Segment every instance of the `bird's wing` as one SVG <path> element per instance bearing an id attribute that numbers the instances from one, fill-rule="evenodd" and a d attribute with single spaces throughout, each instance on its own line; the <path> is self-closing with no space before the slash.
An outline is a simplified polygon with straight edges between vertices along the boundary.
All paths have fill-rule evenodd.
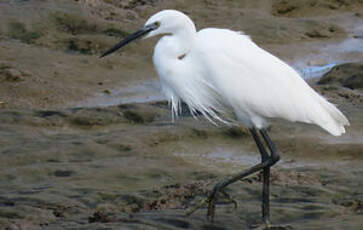
<path id="1" fill-rule="evenodd" d="M 297 121 L 316 124 L 333 134 L 338 135 L 344 132 L 344 125 L 348 124 L 347 120 L 341 112 L 333 105 L 328 102 L 311 88 L 299 75 L 294 69 L 273 55 L 257 46 L 249 37 L 241 33 L 223 29 L 211 29 L 200 30 L 197 34 L 197 38 L 194 47 L 194 56 L 199 57 L 201 64 L 207 72 L 203 75 L 206 81 L 210 82 L 218 92 L 230 105 L 239 119 L 245 122 L 245 124 L 260 127 L 264 126 L 264 118 L 281 118 L 292 121 Z"/>

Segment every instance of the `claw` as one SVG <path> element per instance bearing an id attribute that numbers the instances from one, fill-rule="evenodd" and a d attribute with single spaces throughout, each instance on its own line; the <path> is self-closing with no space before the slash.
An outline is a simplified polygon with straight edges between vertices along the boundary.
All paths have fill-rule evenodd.
<path id="1" fill-rule="evenodd" d="M 212 191 L 208 197 L 209 198 L 204 199 L 196 204 L 191 210 L 186 213 L 186 216 L 190 216 L 192 214 L 197 210 L 203 206 L 204 204 L 208 204 L 207 215 L 207 219 L 211 222 L 213 222 L 215 214 L 215 208 L 216 196 L 219 191 L 229 202 L 230 202 L 234 204 L 234 208 L 237 209 L 237 202 L 227 193 L 222 189 L 220 189 L 218 184 L 217 184 Z"/>
<path id="2" fill-rule="evenodd" d="M 228 193 L 223 190 L 219 191 L 222 193 L 220 194 L 223 194 L 228 201 L 234 204 L 235 211 L 237 209 L 238 205 L 237 201 L 232 198 Z"/>
<path id="3" fill-rule="evenodd" d="M 215 202 L 216 196 L 215 196 L 218 191 L 219 190 L 215 188 L 208 197 L 209 198 L 204 199 L 196 204 L 191 210 L 186 213 L 186 216 L 190 216 L 192 214 L 197 210 L 203 206 L 204 204 L 208 204 L 207 219 L 212 222 L 213 222 L 215 211 Z"/>

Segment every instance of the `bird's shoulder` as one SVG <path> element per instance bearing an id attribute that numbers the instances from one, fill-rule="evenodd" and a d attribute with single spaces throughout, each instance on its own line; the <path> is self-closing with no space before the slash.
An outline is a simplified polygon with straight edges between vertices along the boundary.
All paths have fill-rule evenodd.
<path id="1" fill-rule="evenodd" d="M 210 39 L 212 39 L 210 38 L 218 40 L 221 39 L 229 39 L 227 38 L 234 39 L 246 39 L 250 40 L 250 37 L 247 35 L 242 31 L 234 31 L 229 29 L 213 28 L 205 28 L 199 31 L 198 31 L 197 35 L 199 38 L 203 38 L 207 37 Z M 213 37 L 209 37 L 209 36 L 213 35 Z"/>
<path id="2" fill-rule="evenodd" d="M 235 48 L 241 47 L 245 43 L 252 44 L 253 42 L 249 36 L 247 35 L 242 31 L 235 31 L 227 29 L 210 28 L 206 28 L 199 31 L 198 32 L 196 37 L 196 41 L 200 47 L 208 47 L 208 49 L 219 49 L 217 48 L 225 49 L 227 45 L 228 46 L 236 46 Z"/>
<path id="3" fill-rule="evenodd" d="M 210 28 L 206 28 L 199 31 L 198 32 L 196 37 L 194 49 L 200 54 L 209 56 L 210 57 L 216 55 L 219 57 L 227 56 L 232 59 L 236 61 L 240 61 L 241 56 L 247 56 L 248 53 L 254 53 L 258 52 L 259 48 L 252 40 L 248 35 L 241 31 L 235 31 L 227 29 Z"/>

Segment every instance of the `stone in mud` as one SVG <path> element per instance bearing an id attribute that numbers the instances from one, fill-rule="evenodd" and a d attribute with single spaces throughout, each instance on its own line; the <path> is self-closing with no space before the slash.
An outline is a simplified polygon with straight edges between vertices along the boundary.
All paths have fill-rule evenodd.
<path id="1" fill-rule="evenodd" d="M 54 172 L 54 176 L 59 177 L 68 177 L 74 174 L 74 172 L 69 170 L 57 170 Z"/>
<path id="2" fill-rule="evenodd" d="M 128 152 L 132 150 L 132 147 L 130 145 L 118 143 L 112 143 L 108 144 L 108 146 L 117 150 L 121 152 Z"/>
<path id="3" fill-rule="evenodd" d="M 37 111 L 36 110 L 35 115 L 43 118 L 55 116 L 64 117 L 68 116 L 64 113 L 59 111 L 49 110 L 39 110 L 41 111 Z"/>
<path id="4" fill-rule="evenodd" d="M 109 216 L 105 213 L 100 211 L 98 211 L 93 214 L 93 215 L 88 218 L 89 223 L 93 223 L 97 222 L 106 223 L 111 221 Z"/>
<path id="5" fill-rule="evenodd" d="M 160 109 L 151 106 L 145 105 L 140 105 L 121 105 L 117 107 L 121 110 L 121 112 L 126 119 L 131 122 L 136 123 L 142 124 L 143 123 L 149 123 L 155 120 L 158 115 L 160 115 Z"/>
<path id="6" fill-rule="evenodd" d="M 1 62 L 0 64 L 0 81 L 13 82 L 20 82 L 26 80 L 26 76 L 27 77 L 31 75 L 28 71 L 23 71 L 11 66 L 5 65 L 1 65 Z"/>
<path id="7" fill-rule="evenodd" d="M 5 76 L 5 80 L 9 82 L 18 82 L 23 80 L 22 77 L 22 75 L 20 71 L 16 69 L 9 69 L 11 68 L 7 69 L 1 71 L 1 75 Z"/>
<path id="8" fill-rule="evenodd" d="M 345 80 L 344 85 L 345 87 L 353 89 L 358 89 L 356 88 L 362 89 L 363 87 L 363 72 L 359 73 L 358 73 L 349 77 Z"/>
<path id="9" fill-rule="evenodd" d="M 69 115 L 71 123 L 81 126 L 85 127 L 90 126 L 101 126 L 118 123 L 124 121 L 123 117 L 116 111 L 100 108 L 93 108 L 91 109 L 84 109 L 74 110 L 74 114 L 73 112 L 70 116 Z"/>
<path id="10" fill-rule="evenodd" d="M 128 111 L 124 111 L 123 113 L 126 119 L 127 119 L 132 122 L 137 123 L 144 123 L 145 121 L 142 115 L 138 113 L 133 111 L 127 110 Z"/>
<path id="11" fill-rule="evenodd" d="M 352 89 L 363 89 L 363 62 L 359 62 L 361 63 L 348 63 L 335 66 L 332 70 L 325 74 L 318 82 L 318 84 L 323 85 L 327 84 L 343 86 Z"/>

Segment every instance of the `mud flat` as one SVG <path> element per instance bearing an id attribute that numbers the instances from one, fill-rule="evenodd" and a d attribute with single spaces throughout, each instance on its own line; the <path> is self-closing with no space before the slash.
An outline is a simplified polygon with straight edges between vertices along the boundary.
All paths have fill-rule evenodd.
<path id="1" fill-rule="evenodd" d="M 156 78 L 149 59 L 155 40 L 128 47 L 124 53 L 118 53 L 105 60 L 98 60 L 98 54 L 141 25 L 150 14 L 164 8 L 177 8 L 189 14 L 196 22 L 199 29 L 205 26 L 228 27 L 237 30 L 244 30 L 261 45 L 309 75 L 313 72 L 319 77 L 308 80 L 313 87 L 335 104 L 346 114 L 351 123 L 343 137 L 335 138 L 313 126 L 273 121 L 270 132 L 281 152 L 282 160 L 272 170 L 271 205 L 272 223 L 285 225 L 284 229 L 360 229 L 363 224 L 363 167 L 363 108 L 361 31 L 363 7 L 360 1 L 197 1 L 116 1 L 86 1 L 30 1 L 1 1 L 0 9 L 0 229 L 186 229 L 248 229 L 260 222 L 260 200 L 262 185 L 259 175 L 254 175 L 226 189 L 238 203 L 237 209 L 225 200 L 219 198 L 214 224 L 205 219 L 206 209 L 202 208 L 191 216 L 185 217 L 186 211 L 203 198 L 219 179 L 249 167 L 259 161 L 257 150 L 247 131 L 241 128 L 217 127 L 189 116 L 187 110 L 177 122 L 172 123 L 168 106 L 159 93 Z"/>
<path id="2" fill-rule="evenodd" d="M 187 209 L 204 197 L 212 186 L 222 177 L 248 167 L 259 161 L 257 151 L 247 132 L 242 129 L 213 126 L 203 121 L 197 121 L 186 114 L 177 123 L 171 123 L 166 101 L 143 104 L 131 104 L 107 107 L 52 110 L 5 109 L 0 112 L 1 168 L 0 224 L 5 229 L 201 229 L 226 229 L 247 228 L 259 222 L 260 208 L 261 183 L 258 174 L 228 188 L 228 192 L 238 201 L 239 206 L 235 211 L 232 205 L 220 198 L 215 223 L 211 224 L 205 220 L 206 209 L 201 209 L 190 217 L 184 217 Z M 359 229 L 362 225 L 363 202 L 362 185 L 363 109 L 362 90 L 342 87 L 335 71 L 344 72 L 357 66 L 343 65 L 327 74 L 316 87 L 340 107 L 349 117 L 351 124 L 346 135 L 339 138 L 332 137 L 316 128 L 305 125 L 282 123 L 276 120 L 270 132 L 281 152 L 282 160 L 272 171 L 272 219 L 274 223 L 289 225 L 284 229 L 339 229 L 347 226 L 351 229 Z M 322 80 L 333 77 L 328 86 Z"/>

